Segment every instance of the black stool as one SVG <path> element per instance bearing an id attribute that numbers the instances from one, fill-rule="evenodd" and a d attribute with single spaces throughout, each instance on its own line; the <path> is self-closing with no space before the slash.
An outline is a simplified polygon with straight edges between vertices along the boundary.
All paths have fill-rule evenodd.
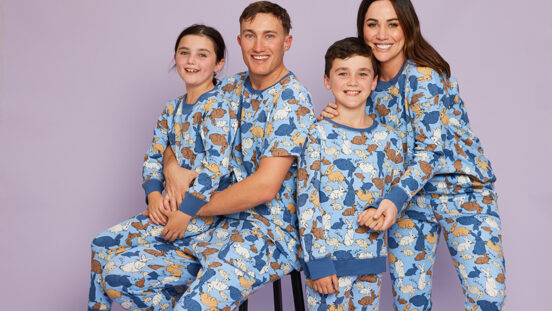
<path id="1" fill-rule="evenodd" d="M 294 301 L 294 306 L 296 311 L 305 311 L 303 294 L 302 287 L 301 275 L 299 271 L 295 270 L 290 273 L 291 277 L 292 289 Z M 273 289 L 274 311 L 282 311 L 282 301 L 281 280 L 279 279 L 273 282 Z M 248 311 L 248 301 L 246 300 L 239 306 L 239 311 Z"/>

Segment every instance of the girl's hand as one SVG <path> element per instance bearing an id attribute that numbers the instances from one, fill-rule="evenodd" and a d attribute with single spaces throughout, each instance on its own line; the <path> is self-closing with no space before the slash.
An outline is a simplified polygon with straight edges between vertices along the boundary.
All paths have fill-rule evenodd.
<path id="1" fill-rule="evenodd" d="M 148 203 L 147 210 L 141 214 L 148 217 L 150 222 L 158 225 L 165 225 L 167 222 L 167 217 L 163 214 L 161 210 L 163 209 L 164 199 L 161 193 L 157 191 L 154 191 L 148 194 Z"/>
<path id="2" fill-rule="evenodd" d="M 330 102 L 328 106 L 326 106 L 317 119 L 319 121 L 323 119 L 324 118 L 333 119 L 333 118 L 338 116 L 339 114 L 337 110 L 337 104 Z"/>
<path id="3" fill-rule="evenodd" d="M 181 239 L 186 231 L 189 223 L 192 217 L 186 214 L 179 210 L 173 211 L 169 211 L 163 210 L 164 215 L 168 218 L 167 224 L 161 233 L 161 236 L 168 241 L 173 242 L 177 239 Z"/>

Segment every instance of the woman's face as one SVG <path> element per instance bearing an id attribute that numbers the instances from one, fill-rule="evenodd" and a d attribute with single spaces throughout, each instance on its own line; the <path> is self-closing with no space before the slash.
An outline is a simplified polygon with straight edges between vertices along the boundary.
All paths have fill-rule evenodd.
<path id="1" fill-rule="evenodd" d="M 398 65 L 399 70 L 405 59 L 404 49 L 405 41 L 405 37 L 394 8 L 391 2 L 387 0 L 380 0 L 372 3 L 369 7 L 365 15 L 364 26 L 364 37 L 365 43 L 371 47 L 377 60 L 381 63 L 383 67 L 394 66 Z"/>
<path id="2" fill-rule="evenodd" d="M 177 71 L 180 76 L 185 82 L 188 87 L 203 85 L 207 83 L 211 83 L 215 72 L 219 71 L 223 65 L 223 60 L 217 63 L 216 59 L 216 55 L 213 42 L 208 37 L 194 34 L 195 35 L 187 35 L 181 38 L 176 52 L 174 57 Z"/>

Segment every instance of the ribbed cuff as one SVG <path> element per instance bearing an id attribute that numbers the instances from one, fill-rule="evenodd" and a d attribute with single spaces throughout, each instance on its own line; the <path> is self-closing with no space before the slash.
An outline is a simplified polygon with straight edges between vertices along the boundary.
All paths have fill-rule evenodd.
<path id="1" fill-rule="evenodd" d="M 405 191 L 399 187 L 395 185 L 388 193 L 385 197 L 385 198 L 390 200 L 394 203 L 398 210 L 398 215 L 400 215 L 403 208 L 405 204 L 409 198 Z"/>
<path id="2" fill-rule="evenodd" d="M 190 216 L 195 216 L 202 206 L 206 204 L 207 202 L 200 199 L 194 196 L 190 193 L 188 192 L 179 207 L 179 210 L 186 214 Z"/>
<path id="3" fill-rule="evenodd" d="M 148 199 L 147 198 L 150 193 L 156 191 L 160 191 L 158 192 L 162 193 L 164 189 L 164 185 L 163 184 L 160 180 L 155 179 L 151 179 L 142 185 L 142 186 L 145 192 L 146 199 L 146 203 L 148 203 Z"/>
<path id="4" fill-rule="evenodd" d="M 334 265 L 330 256 L 324 258 L 313 260 L 314 261 L 305 262 L 308 268 L 309 273 L 308 277 L 313 280 L 332 275 L 337 273 L 336 272 Z"/>

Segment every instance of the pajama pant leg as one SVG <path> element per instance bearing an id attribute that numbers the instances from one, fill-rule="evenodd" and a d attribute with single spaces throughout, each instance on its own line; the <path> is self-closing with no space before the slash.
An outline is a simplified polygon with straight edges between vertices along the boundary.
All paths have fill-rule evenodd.
<path id="1" fill-rule="evenodd" d="M 161 291 L 167 300 L 176 300 L 185 289 L 184 284 L 187 280 L 194 279 L 199 268 L 199 264 L 194 257 L 182 251 L 189 237 L 169 243 L 158 236 L 164 227 L 149 223 L 148 217 L 139 215 L 113 227 L 100 234 L 92 241 L 92 261 L 91 284 L 89 296 L 89 310 L 110 310 L 113 297 L 126 308 L 139 306 L 144 307 L 144 299 L 151 305 L 159 306 L 165 305 L 156 290 Z M 198 226 L 209 225 L 199 219 L 193 223 Z M 144 297 L 144 293 L 148 293 L 150 298 Z M 186 235 L 191 235 L 187 231 Z"/>
<path id="2" fill-rule="evenodd" d="M 425 203 L 424 197 L 418 197 L 416 201 L 410 203 L 406 212 L 388 231 L 388 242 L 390 270 L 394 300 L 395 310 L 403 310 L 418 309 L 419 311 L 431 309 L 431 281 L 437 245 L 440 232 L 440 228 L 433 216 L 433 212 L 430 205 Z"/>
<path id="3" fill-rule="evenodd" d="M 421 310 L 431 310 L 431 277 L 438 237 L 441 229 L 443 231 L 466 297 L 465 310 L 502 310 L 504 298 L 504 259 L 502 253 L 500 230 L 500 220 L 497 213 L 494 192 L 481 191 L 468 194 L 440 195 L 428 196 L 424 199 L 419 198 L 410 205 L 406 213 L 389 232 L 390 269 L 396 310 L 403 310 L 415 307 Z M 428 214 L 428 206 L 433 212 L 433 218 Z"/>
<path id="4" fill-rule="evenodd" d="M 312 289 L 312 280 L 307 280 L 306 292 L 307 296 L 307 307 L 309 311 L 342 310 L 360 310 L 364 311 L 371 310 L 375 311 L 379 310 L 379 302 L 382 274 L 369 274 L 371 275 L 349 276 L 338 277 L 339 287 L 339 292 L 336 294 L 322 294 Z"/>
<path id="5" fill-rule="evenodd" d="M 236 308 L 254 292 L 270 281 L 275 280 L 288 273 L 297 267 L 296 255 L 292 253 L 293 261 L 288 260 L 289 254 L 283 254 L 279 248 L 259 230 L 247 225 L 247 221 L 241 220 L 227 220 L 210 233 L 212 239 L 198 243 L 193 247 L 194 253 L 200 260 L 202 267 L 197 277 L 190 285 L 188 289 L 176 305 L 175 310 L 230 310 Z"/>
<path id="6" fill-rule="evenodd" d="M 463 288 L 465 299 L 465 310 L 474 311 L 472 310 L 492 311 L 504 309 L 505 289 L 505 266 L 500 232 L 501 224 L 496 208 L 495 194 L 485 196 L 478 193 L 439 197 L 442 208 L 439 211 L 440 222 L 451 255 Z"/>

